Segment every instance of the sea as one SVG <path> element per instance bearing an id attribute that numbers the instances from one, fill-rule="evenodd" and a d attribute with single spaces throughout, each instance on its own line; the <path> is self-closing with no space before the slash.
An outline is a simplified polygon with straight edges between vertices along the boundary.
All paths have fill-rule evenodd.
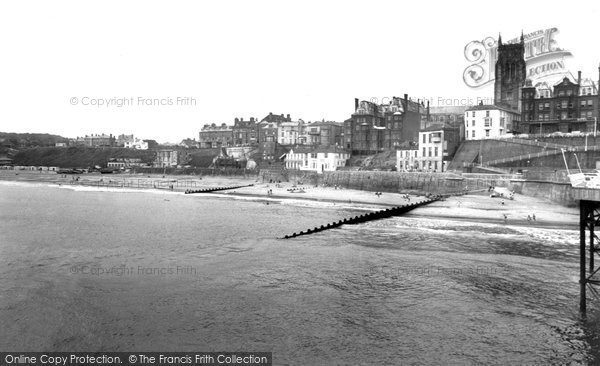
<path id="1" fill-rule="evenodd" d="M 600 300 L 591 300 L 585 317 L 578 311 L 579 287 L 578 230 L 522 227 L 434 218 L 403 216 L 333 229 L 285 240 L 282 236 L 368 212 L 376 207 L 334 203 L 211 194 L 186 195 L 179 192 L 89 187 L 2 181 L 0 185 L 0 347 L 3 351 L 184 351 L 189 352 L 232 351 L 273 352 L 274 365 L 497 365 L 599 364 Z"/>

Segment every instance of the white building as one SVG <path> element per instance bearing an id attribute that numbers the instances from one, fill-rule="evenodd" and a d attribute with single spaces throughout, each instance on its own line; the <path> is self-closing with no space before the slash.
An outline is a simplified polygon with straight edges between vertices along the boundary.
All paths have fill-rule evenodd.
<path id="1" fill-rule="evenodd" d="M 433 126 L 419 131 L 419 152 L 417 158 L 421 171 L 442 172 L 446 171 L 447 165 L 454 155 L 460 143 L 460 129 L 440 126 Z"/>
<path id="2" fill-rule="evenodd" d="M 501 137 L 509 133 L 516 127 L 516 123 L 521 120 L 519 112 L 511 110 L 507 108 L 491 105 L 479 105 L 468 108 L 465 112 L 465 140 L 475 140 L 495 138 Z"/>
<path id="3" fill-rule="evenodd" d="M 289 150 L 289 151 L 285 156 L 285 164 L 287 169 L 291 169 L 307 171 L 314 171 L 320 174 L 326 171 L 335 171 L 337 168 L 345 166 L 346 162 L 350 157 L 350 152 L 343 150 L 334 148 L 320 147 L 316 148 L 304 147 L 297 147 Z"/>
<path id="4" fill-rule="evenodd" d="M 278 127 L 277 142 L 281 145 L 295 145 L 300 144 L 299 139 L 303 123 L 303 121 L 302 120 L 295 122 L 281 122 Z"/>
<path id="5" fill-rule="evenodd" d="M 397 160 L 396 167 L 397 171 L 410 171 L 418 169 L 418 165 L 419 149 L 409 149 L 405 150 L 396 150 L 396 162 Z"/>

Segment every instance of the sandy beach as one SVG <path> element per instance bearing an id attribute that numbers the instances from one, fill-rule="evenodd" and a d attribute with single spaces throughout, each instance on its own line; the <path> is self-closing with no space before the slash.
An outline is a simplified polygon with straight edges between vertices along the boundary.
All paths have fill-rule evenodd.
<path id="1" fill-rule="evenodd" d="M 59 185 L 75 185 L 107 188 L 171 190 L 177 192 L 202 188 L 247 185 L 253 184 L 253 186 L 218 192 L 221 195 L 253 197 L 268 200 L 295 199 L 350 204 L 360 207 L 368 206 L 387 207 L 399 206 L 423 200 L 424 196 L 409 195 L 410 202 L 404 193 L 393 193 L 383 192 L 380 196 L 372 192 L 341 188 L 304 185 L 296 185 L 290 182 L 276 183 L 262 183 L 258 177 L 206 176 L 201 177 L 180 175 L 174 176 L 130 174 L 110 175 L 94 174 L 64 175 L 34 172 L 12 171 L 0 171 L 0 181 L 43 182 Z M 428 217 L 467 221 L 549 228 L 576 229 L 579 216 L 578 209 L 564 207 L 546 200 L 515 194 L 513 200 L 502 198 L 491 198 L 489 192 L 474 192 L 461 196 L 453 196 L 417 209 L 405 215 L 413 217 Z M 509 191 L 498 187 L 497 191 L 508 197 Z"/>

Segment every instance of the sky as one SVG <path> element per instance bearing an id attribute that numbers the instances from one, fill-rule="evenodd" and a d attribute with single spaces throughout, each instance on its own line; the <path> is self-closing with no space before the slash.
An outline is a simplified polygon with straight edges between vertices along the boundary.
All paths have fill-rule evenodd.
<path id="1" fill-rule="evenodd" d="M 464 57 L 466 43 L 502 34 L 504 40 L 541 29 L 558 27 L 557 44 L 573 53 L 566 66 L 574 75 L 579 71 L 597 81 L 600 50 L 597 46 L 599 10 L 598 1 L 504 1 L 500 2 L 398 1 L 247 1 L 0 1 L 0 132 L 49 133 L 72 137 L 98 133 L 129 134 L 162 142 L 178 142 L 185 138 L 198 138 L 198 133 L 205 123 L 232 124 L 236 117 L 261 119 L 268 114 L 290 114 L 293 119 L 344 121 L 354 112 L 354 98 L 369 100 L 409 95 L 413 100 L 427 98 L 434 105 L 456 105 L 462 102 L 492 97 L 493 85 L 472 89 L 463 82 L 463 72 L 470 64 Z"/>

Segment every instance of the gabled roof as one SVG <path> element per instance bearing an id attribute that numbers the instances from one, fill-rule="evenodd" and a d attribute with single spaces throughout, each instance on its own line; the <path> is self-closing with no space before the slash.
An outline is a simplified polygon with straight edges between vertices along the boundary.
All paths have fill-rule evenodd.
<path id="1" fill-rule="evenodd" d="M 554 85 L 555 87 L 558 86 L 573 86 L 577 85 L 576 83 L 572 82 L 569 78 L 565 76 L 560 82 Z"/>

